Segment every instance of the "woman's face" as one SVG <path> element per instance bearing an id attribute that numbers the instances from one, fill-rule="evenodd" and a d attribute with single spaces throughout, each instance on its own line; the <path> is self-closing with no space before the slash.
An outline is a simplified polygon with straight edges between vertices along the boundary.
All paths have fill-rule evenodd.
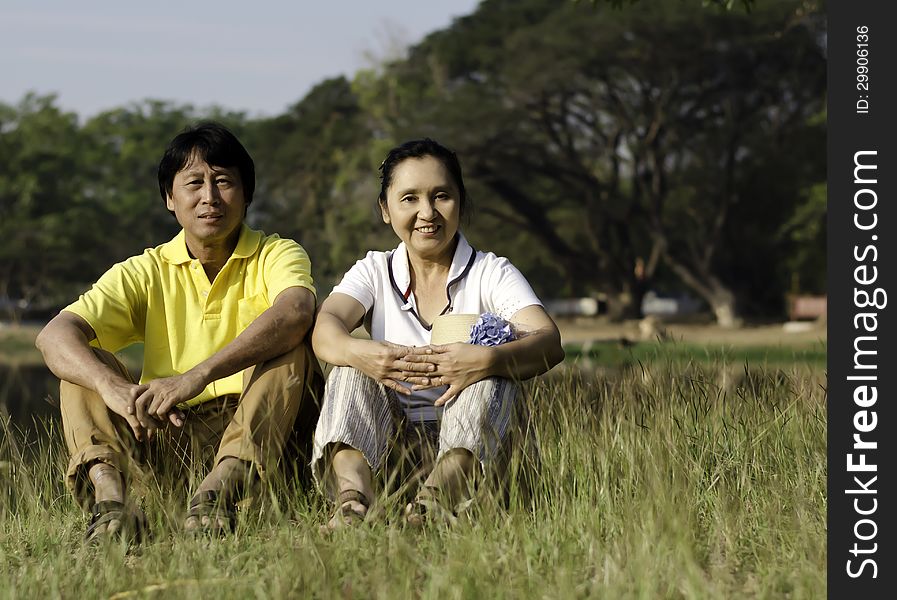
<path id="1" fill-rule="evenodd" d="M 405 243 L 409 253 L 428 260 L 451 259 L 454 248 L 453 240 L 459 227 L 461 201 L 458 188 L 453 178 L 441 161 L 431 156 L 426 156 L 419 158 L 409 158 L 402 161 L 394 168 L 385 203 L 381 201 L 380 206 L 384 222 L 391 225 L 398 237 Z"/>

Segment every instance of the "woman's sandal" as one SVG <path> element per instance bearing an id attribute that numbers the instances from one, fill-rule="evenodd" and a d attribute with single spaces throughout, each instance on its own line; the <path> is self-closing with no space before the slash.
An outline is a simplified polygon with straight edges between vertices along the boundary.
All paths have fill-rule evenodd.
<path id="1" fill-rule="evenodd" d="M 118 537 L 132 543 L 140 543 L 149 538 L 148 528 L 145 514 L 138 508 L 128 509 L 124 503 L 114 500 L 108 500 L 95 503 L 92 508 L 91 515 L 84 537 L 84 542 L 93 545 L 97 545 L 113 537 Z M 108 533 L 108 525 L 115 520 L 119 520 L 120 528 L 114 533 Z"/>
<path id="2" fill-rule="evenodd" d="M 188 530 L 191 533 L 198 535 L 211 535 L 215 537 L 222 537 L 235 531 L 236 527 L 236 504 L 222 498 L 218 490 L 207 490 L 198 492 L 192 498 L 188 509 L 187 518 L 195 517 L 198 522 L 197 526 Z M 202 524 L 203 517 L 208 517 L 208 523 Z"/>
<path id="3" fill-rule="evenodd" d="M 367 510 L 370 505 L 369 501 L 363 493 L 354 489 L 351 489 L 340 492 L 337 498 L 337 502 L 338 506 L 331 519 L 328 523 L 320 527 L 321 533 L 329 533 L 344 526 L 349 526 L 356 525 L 365 521 L 367 514 L 357 511 L 351 507 L 350 502 L 356 502 L 361 505 Z M 340 524 L 338 525 L 331 525 L 336 519 Z"/>
<path id="4" fill-rule="evenodd" d="M 449 526 L 454 525 L 457 521 L 457 516 L 440 502 L 438 488 L 431 486 L 422 486 L 413 501 L 405 507 L 405 523 L 410 527 L 419 529 L 431 524 L 443 524 Z"/>

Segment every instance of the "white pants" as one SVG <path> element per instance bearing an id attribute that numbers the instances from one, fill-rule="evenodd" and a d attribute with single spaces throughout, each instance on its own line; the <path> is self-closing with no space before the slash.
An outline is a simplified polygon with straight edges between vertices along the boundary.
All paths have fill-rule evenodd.
<path id="1" fill-rule="evenodd" d="M 382 468 L 394 439 L 417 436 L 437 445 L 436 461 L 451 449 L 466 448 L 477 458 L 484 470 L 501 470 L 508 457 L 510 434 L 517 424 L 519 411 L 515 401 L 520 390 L 512 380 L 494 377 L 482 380 L 466 388 L 446 406 L 436 422 L 408 423 L 395 392 L 352 367 L 334 367 L 327 379 L 320 417 L 315 431 L 311 467 L 316 481 L 332 499 L 336 495 L 325 451 L 330 444 L 342 443 L 361 452 L 375 474 Z"/>

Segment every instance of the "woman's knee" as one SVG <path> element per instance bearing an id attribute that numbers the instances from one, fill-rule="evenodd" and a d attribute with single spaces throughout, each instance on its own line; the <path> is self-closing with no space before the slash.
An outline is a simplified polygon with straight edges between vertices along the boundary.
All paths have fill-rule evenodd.
<path id="1" fill-rule="evenodd" d="M 349 366 L 333 366 L 327 377 L 327 386 L 343 386 L 347 385 L 353 387 L 373 385 L 376 384 L 372 379 L 359 370 Z"/>
<path id="2" fill-rule="evenodd" d="M 378 383 L 360 371 L 351 367 L 340 367 L 333 368 L 327 378 L 324 391 L 323 410 L 329 409 L 334 410 L 338 413 L 344 411 L 355 412 L 362 408 L 365 413 L 376 412 L 375 407 L 388 401 L 384 389 Z"/>
<path id="3" fill-rule="evenodd" d="M 502 403 L 513 401 L 519 391 L 516 383 L 510 379 L 498 377 L 489 377 L 470 385 L 461 392 L 454 404 L 458 406 L 463 406 L 480 405 L 484 407 L 496 402 Z"/>

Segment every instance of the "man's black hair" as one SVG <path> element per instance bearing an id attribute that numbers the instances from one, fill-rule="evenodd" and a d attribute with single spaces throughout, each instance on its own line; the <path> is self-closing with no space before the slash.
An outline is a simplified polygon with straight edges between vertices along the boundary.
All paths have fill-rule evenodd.
<path id="1" fill-rule="evenodd" d="M 211 166 L 226 168 L 235 168 L 239 171 L 246 207 L 252 202 L 255 184 L 255 170 L 252 158 L 233 133 L 221 124 L 213 122 L 206 122 L 187 128 L 171 141 L 160 162 L 158 172 L 159 191 L 164 201 L 171 195 L 175 175 L 185 167 L 194 154 Z"/>

